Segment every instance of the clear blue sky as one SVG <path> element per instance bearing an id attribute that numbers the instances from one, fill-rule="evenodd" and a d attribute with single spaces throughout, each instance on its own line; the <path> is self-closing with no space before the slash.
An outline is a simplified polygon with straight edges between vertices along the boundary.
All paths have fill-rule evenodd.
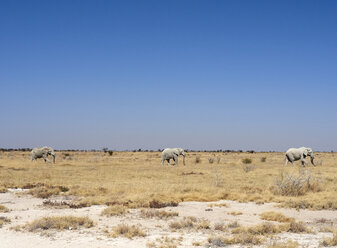
<path id="1" fill-rule="evenodd" d="M 193 149 L 226 149 L 285 150 L 289 147 L 308 146 L 316 150 L 337 150 L 337 1 L 200 1 L 196 0 L 154 1 L 13 1 L 5 0 L 0 2 L 0 119 L 0 147 L 29 147 L 47 145 L 60 149 L 74 148 L 79 149 L 108 147 L 112 149 L 155 149 L 169 147 L 181 147 Z"/>

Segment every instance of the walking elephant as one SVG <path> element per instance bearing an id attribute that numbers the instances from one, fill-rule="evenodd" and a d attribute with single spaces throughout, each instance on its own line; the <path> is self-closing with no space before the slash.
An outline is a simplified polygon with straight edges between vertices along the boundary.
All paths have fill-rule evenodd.
<path id="1" fill-rule="evenodd" d="M 181 155 L 183 156 L 183 163 L 185 166 L 185 153 L 183 149 L 181 148 L 167 148 L 162 151 L 161 164 L 164 165 L 164 163 L 165 159 L 168 163 L 169 166 L 170 164 L 170 159 L 173 159 L 174 161 L 174 165 L 178 165 L 178 156 Z"/>
<path id="2" fill-rule="evenodd" d="M 55 153 L 53 149 L 53 148 L 44 146 L 46 147 L 37 148 L 32 149 L 31 154 L 31 159 L 32 161 L 35 160 L 39 158 L 43 158 L 45 162 L 50 162 L 48 158 L 48 155 L 51 155 L 53 158 L 53 163 L 55 163 Z"/>
<path id="3" fill-rule="evenodd" d="M 285 164 L 286 166 L 288 162 L 291 162 L 293 164 L 294 161 L 301 160 L 302 165 L 304 166 L 308 165 L 307 161 L 304 159 L 308 156 L 312 157 L 311 158 L 311 163 L 315 166 L 314 160 L 314 156 L 313 152 L 311 148 L 301 147 L 299 148 L 291 148 L 286 151 L 286 160 Z"/>

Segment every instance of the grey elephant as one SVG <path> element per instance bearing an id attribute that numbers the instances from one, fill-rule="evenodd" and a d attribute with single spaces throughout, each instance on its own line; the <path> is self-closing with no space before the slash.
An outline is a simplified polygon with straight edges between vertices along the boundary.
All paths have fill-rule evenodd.
<path id="1" fill-rule="evenodd" d="M 32 148 L 31 155 L 31 159 L 32 161 L 37 159 L 39 158 L 43 158 L 45 162 L 50 162 L 48 158 L 48 155 L 51 155 L 53 158 L 53 163 L 55 163 L 55 153 L 53 149 L 54 148 L 44 146 L 44 147 L 39 148 L 37 147 L 33 149 Z"/>
<path id="2" fill-rule="evenodd" d="M 183 163 L 185 166 L 185 153 L 183 149 L 181 148 L 167 148 L 162 151 L 161 164 L 164 165 L 164 163 L 165 159 L 168 163 L 169 166 L 170 164 L 170 159 L 173 159 L 174 161 L 174 165 L 178 165 L 178 156 L 181 155 L 183 156 Z"/>
<path id="3" fill-rule="evenodd" d="M 311 158 L 311 163 L 315 166 L 314 160 L 314 156 L 313 152 L 311 148 L 303 147 L 299 147 L 301 148 L 291 148 L 286 151 L 286 160 L 285 164 L 286 166 L 288 162 L 291 162 L 293 164 L 294 161 L 301 160 L 301 162 L 303 166 L 308 165 L 307 161 L 304 159 L 308 156 L 312 157 Z"/>

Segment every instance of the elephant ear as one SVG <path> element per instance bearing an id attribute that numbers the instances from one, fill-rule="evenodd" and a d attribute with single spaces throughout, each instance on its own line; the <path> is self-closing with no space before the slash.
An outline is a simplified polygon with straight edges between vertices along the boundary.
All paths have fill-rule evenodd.
<path id="1" fill-rule="evenodd" d="M 308 156 L 308 149 L 305 149 L 303 153 L 304 156 Z"/>

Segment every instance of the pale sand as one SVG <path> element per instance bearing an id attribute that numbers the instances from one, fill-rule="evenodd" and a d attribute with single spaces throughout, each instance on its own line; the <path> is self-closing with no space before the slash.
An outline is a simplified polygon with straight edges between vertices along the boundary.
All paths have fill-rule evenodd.
<path id="1" fill-rule="evenodd" d="M 210 202 L 186 202 L 180 203 L 178 207 L 168 207 L 163 209 L 167 211 L 174 211 L 179 213 L 178 217 L 171 218 L 167 220 L 155 219 L 157 218 L 145 219 L 140 217 L 140 210 L 135 209 L 131 209 L 129 213 L 124 216 L 118 217 L 111 217 L 101 216 L 100 213 L 107 206 L 94 206 L 77 209 L 71 209 L 67 208 L 59 209 L 51 208 L 43 206 L 43 199 L 35 198 L 29 195 L 20 195 L 20 190 L 11 190 L 11 192 L 0 194 L 0 205 L 4 205 L 11 210 L 7 213 L 0 213 L 0 216 L 4 216 L 11 219 L 11 223 L 5 224 L 0 230 L 0 247 L 3 248 L 62 248 L 69 247 L 74 248 L 93 247 L 91 248 L 120 247 L 146 247 L 147 242 L 152 242 L 161 237 L 168 237 L 183 238 L 178 247 L 193 247 L 192 242 L 201 242 L 203 248 L 208 239 L 211 235 L 222 235 L 228 237 L 230 236 L 229 232 L 224 233 L 212 230 L 194 230 L 172 231 L 168 226 L 171 221 L 182 219 L 183 217 L 192 216 L 210 221 L 212 228 L 216 222 L 227 224 L 236 221 L 242 225 L 249 226 L 264 222 L 260 219 L 259 214 L 268 211 L 273 211 L 280 212 L 289 217 L 293 217 L 298 221 L 302 221 L 315 230 L 316 234 L 300 234 L 286 233 L 278 234 L 274 239 L 280 242 L 290 239 L 297 242 L 303 247 L 318 247 L 320 241 L 328 237 L 332 237 L 332 233 L 327 233 L 319 232 L 320 226 L 325 225 L 331 225 L 336 227 L 337 221 L 337 211 L 326 210 L 318 211 L 287 209 L 275 207 L 275 203 L 269 203 L 258 205 L 254 203 L 240 203 L 232 201 L 220 201 L 211 203 L 226 203 L 229 207 L 209 207 Z M 87 216 L 95 222 L 95 226 L 88 229 L 71 230 L 59 231 L 51 230 L 40 232 L 30 232 L 14 231 L 9 228 L 30 222 L 38 218 L 58 215 Z M 106 236 L 105 230 L 111 231 L 112 227 L 122 223 L 130 225 L 141 225 L 144 230 L 146 230 L 147 236 L 143 238 L 136 238 L 130 239 L 121 237 L 113 238 Z M 58 196 L 50 199 L 58 201 L 71 200 L 71 197 L 66 197 Z M 233 216 L 229 213 L 234 212 L 242 212 L 242 215 Z M 317 219 L 326 219 L 327 223 L 317 223 Z M 241 245 L 237 245 L 232 247 L 244 247 Z"/>

